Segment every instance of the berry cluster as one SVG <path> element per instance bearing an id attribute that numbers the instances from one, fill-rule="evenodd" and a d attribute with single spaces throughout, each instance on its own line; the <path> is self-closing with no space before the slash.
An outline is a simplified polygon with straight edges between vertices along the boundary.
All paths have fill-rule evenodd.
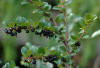
<path id="1" fill-rule="evenodd" d="M 66 62 L 68 61 L 63 57 L 62 56 L 61 61 L 65 63 Z"/>
<path id="2" fill-rule="evenodd" d="M 54 36 L 54 32 L 53 32 L 49 30 L 41 30 L 41 32 L 37 32 L 36 30 L 35 34 L 38 35 L 42 36 L 40 35 L 42 35 L 48 38 L 49 37 L 53 37 Z"/>
<path id="3" fill-rule="evenodd" d="M 27 63 L 33 62 L 31 63 L 36 64 L 36 60 L 38 60 L 39 59 L 44 61 L 45 62 L 50 62 L 51 63 L 58 60 L 58 57 L 55 55 L 50 55 L 48 56 L 42 56 L 38 58 L 35 56 L 30 56 L 26 58 L 24 58 L 24 62 L 29 62 Z"/>
<path id="4" fill-rule="evenodd" d="M 58 57 L 55 55 L 48 55 L 50 56 L 45 56 L 44 60 L 42 61 L 46 62 L 50 62 L 51 63 L 58 60 Z"/>
<path id="5" fill-rule="evenodd" d="M 80 46 L 81 45 L 79 41 L 75 43 L 75 46 Z"/>
<path id="6" fill-rule="evenodd" d="M 16 27 L 11 27 L 7 29 L 5 29 L 5 33 L 10 34 L 12 36 L 17 36 L 17 33 L 21 33 L 23 29 L 24 30 L 25 30 L 26 33 L 29 33 L 31 29 L 31 32 L 35 32 L 36 35 L 40 35 L 41 37 L 41 35 L 47 37 L 53 37 L 54 36 L 54 32 L 50 30 L 46 29 L 41 29 L 40 33 L 38 30 L 39 28 L 40 30 L 39 26 L 35 27 L 35 28 L 31 26 L 14 26 Z"/>
<path id="7" fill-rule="evenodd" d="M 43 56 L 38 58 L 35 56 L 30 56 L 26 58 L 24 58 L 24 62 L 29 63 L 36 64 L 36 61 L 39 59 L 44 61 L 42 62 L 46 62 L 44 63 L 48 62 L 53 64 L 53 68 L 58 68 L 57 64 L 53 61 L 57 61 L 58 59 L 59 58 L 55 55 L 50 55 L 48 56 Z"/>
<path id="8" fill-rule="evenodd" d="M 36 58 L 34 57 L 26 57 L 28 58 L 24 58 L 24 62 L 29 63 L 36 64 Z"/>
<path id="9" fill-rule="evenodd" d="M 53 68 L 58 68 L 57 62 L 56 64 L 55 61 L 56 61 L 60 58 L 56 55 L 54 55 L 42 56 L 37 58 L 36 56 L 31 56 L 33 55 L 30 56 L 26 58 L 24 58 L 24 62 L 29 63 L 36 64 L 36 61 L 39 59 L 46 63 L 46 62 L 50 62 L 49 63 L 53 64 Z M 61 60 L 63 64 L 62 63 L 63 67 L 65 62 L 66 64 L 67 60 L 63 57 L 62 56 Z"/>
<path id="10" fill-rule="evenodd" d="M 5 33 L 10 34 L 12 36 L 17 36 L 17 33 L 21 33 L 23 28 L 24 30 L 25 28 L 26 33 L 29 33 L 29 31 L 26 26 L 20 27 L 22 26 L 17 26 L 19 27 L 11 27 L 7 29 L 5 29 Z"/>

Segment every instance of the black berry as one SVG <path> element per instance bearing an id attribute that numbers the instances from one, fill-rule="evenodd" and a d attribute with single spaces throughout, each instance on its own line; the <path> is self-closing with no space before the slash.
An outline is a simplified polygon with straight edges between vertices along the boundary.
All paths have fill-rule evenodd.
<path id="1" fill-rule="evenodd" d="M 33 28 L 31 28 L 31 31 L 34 32 L 36 30 Z"/>
<path id="2" fill-rule="evenodd" d="M 8 34 L 12 34 L 12 31 L 10 30 L 8 30 Z"/>
<path id="3" fill-rule="evenodd" d="M 23 29 L 27 29 L 27 26 L 23 26 Z"/>
<path id="4" fill-rule="evenodd" d="M 17 30 L 18 33 L 21 33 L 21 30 Z"/>
<path id="5" fill-rule="evenodd" d="M 36 29 L 39 29 L 39 26 L 37 26 Z"/>
<path id="6" fill-rule="evenodd" d="M 64 57 L 62 58 L 61 59 L 62 62 L 66 62 L 66 60 Z"/>
<path id="7" fill-rule="evenodd" d="M 58 58 L 55 54 L 53 57 L 54 60 L 58 60 Z"/>
<path id="8" fill-rule="evenodd" d="M 29 33 L 29 30 L 26 30 L 26 33 Z"/>
<path id="9" fill-rule="evenodd" d="M 12 36 L 14 36 L 14 33 L 9 34 Z"/>
<path id="10" fill-rule="evenodd" d="M 52 62 L 53 66 L 53 68 L 58 68 L 57 64 L 54 62 Z"/>
<path id="11" fill-rule="evenodd" d="M 17 32 L 16 33 L 15 31 L 14 36 L 17 36 Z"/>
<path id="12" fill-rule="evenodd" d="M 36 64 L 36 60 L 33 59 L 32 64 Z"/>
<path id="13" fill-rule="evenodd" d="M 26 58 L 24 61 L 25 62 L 27 62 Z"/>
<path id="14" fill-rule="evenodd" d="M 21 26 L 20 26 L 16 29 L 18 33 L 21 33 Z"/>
<path id="15" fill-rule="evenodd" d="M 79 41 L 75 43 L 75 46 L 80 46 L 80 42 Z"/>
<path id="16" fill-rule="evenodd" d="M 13 27 L 14 30 L 16 30 L 16 27 Z"/>

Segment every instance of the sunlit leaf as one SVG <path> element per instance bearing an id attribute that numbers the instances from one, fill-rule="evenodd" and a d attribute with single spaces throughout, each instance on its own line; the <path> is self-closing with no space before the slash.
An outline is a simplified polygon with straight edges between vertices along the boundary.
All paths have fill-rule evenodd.
<path id="1" fill-rule="evenodd" d="M 100 35 L 100 30 L 98 30 L 94 32 L 91 36 L 93 38 Z"/>

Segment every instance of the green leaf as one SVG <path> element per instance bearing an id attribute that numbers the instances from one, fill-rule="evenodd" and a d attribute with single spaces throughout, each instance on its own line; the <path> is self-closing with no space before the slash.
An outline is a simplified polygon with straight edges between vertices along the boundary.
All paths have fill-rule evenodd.
<path id="1" fill-rule="evenodd" d="M 57 15 L 55 20 L 56 20 L 57 23 L 61 23 L 65 21 L 65 18 L 63 14 L 58 14 L 60 15 Z"/>
<path id="2" fill-rule="evenodd" d="M 39 47 L 38 49 L 38 53 L 41 54 L 45 54 L 45 49 L 43 47 Z"/>
<path id="3" fill-rule="evenodd" d="M 2 68 L 11 68 L 11 67 L 10 63 L 6 63 Z"/>
<path id="4" fill-rule="evenodd" d="M 37 47 L 33 45 L 33 46 L 30 47 L 30 51 L 31 50 L 33 55 L 36 55 L 38 50 L 38 47 Z"/>
<path id="5" fill-rule="evenodd" d="M 66 47 L 64 46 L 60 46 L 59 48 L 61 51 L 66 52 Z"/>
<path id="6" fill-rule="evenodd" d="M 11 68 L 14 68 L 16 65 L 14 61 L 11 61 Z"/>
<path id="7" fill-rule="evenodd" d="M 32 50 L 27 50 L 27 53 L 23 56 L 27 57 L 31 55 L 32 55 Z"/>
<path id="8" fill-rule="evenodd" d="M 38 0 L 34 1 L 34 5 L 37 6 L 41 6 L 43 3 L 40 1 L 36 1 Z"/>
<path id="9" fill-rule="evenodd" d="M 49 3 L 44 2 L 44 4 L 42 8 L 46 11 L 52 10 L 51 9 L 51 5 L 47 4 Z"/>
<path id="10" fill-rule="evenodd" d="M 27 52 L 27 48 L 26 47 L 22 47 L 21 51 L 22 55 L 25 55 Z"/>

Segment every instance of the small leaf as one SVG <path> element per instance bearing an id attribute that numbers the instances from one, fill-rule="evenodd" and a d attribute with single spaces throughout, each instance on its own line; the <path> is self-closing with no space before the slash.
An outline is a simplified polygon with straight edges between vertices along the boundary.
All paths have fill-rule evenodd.
<path id="1" fill-rule="evenodd" d="M 23 47 L 21 50 L 21 52 L 24 56 L 27 52 L 27 48 Z"/>
<path id="2" fill-rule="evenodd" d="M 11 67 L 10 63 L 6 63 L 2 68 L 11 68 Z"/>
<path id="3" fill-rule="evenodd" d="M 51 5 L 47 4 L 49 3 L 44 2 L 43 9 L 47 11 L 49 11 L 51 9 Z"/>
<path id="4" fill-rule="evenodd" d="M 66 52 L 66 50 L 65 46 L 60 46 L 60 48 L 59 46 L 60 50 Z"/>
<path id="5" fill-rule="evenodd" d="M 43 47 L 39 47 L 38 49 L 38 53 L 41 54 L 45 54 L 45 49 Z"/>

